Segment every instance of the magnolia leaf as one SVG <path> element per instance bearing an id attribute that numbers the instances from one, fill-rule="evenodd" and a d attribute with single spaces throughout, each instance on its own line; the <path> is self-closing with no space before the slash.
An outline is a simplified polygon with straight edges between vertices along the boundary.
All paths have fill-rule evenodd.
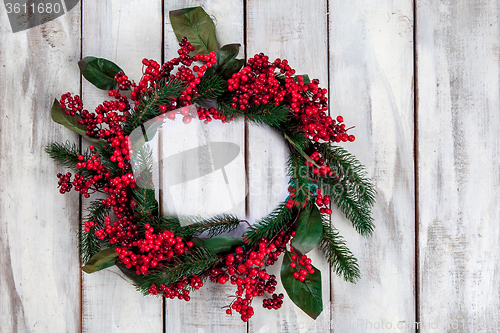
<path id="1" fill-rule="evenodd" d="M 318 244 L 323 234 L 323 226 L 321 214 L 316 205 L 312 205 L 312 210 L 310 206 L 305 208 L 299 215 L 297 222 L 297 228 L 292 241 L 292 245 L 295 251 L 303 255 L 315 248 Z"/>
<path id="2" fill-rule="evenodd" d="M 81 120 L 81 116 L 79 115 L 72 116 L 65 113 L 65 110 L 62 109 L 58 100 L 56 98 L 51 109 L 51 116 L 53 121 L 60 124 L 93 142 L 99 142 L 99 139 L 90 137 L 86 135 L 86 129 L 87 129 L 86 125 L 79 124 L 77 120 Z"/>
<path id="3" fill-rule="evenodd" d="M 91 83 L 100 89 L 107 90 L 114 89 L 118 87 L 118 83 L 114 80 L 115 75 L 122 70 L 121 68 L 112 62 L 106 59 L 93 57 L 94 56 L 89 56 L 82 59 L 78 62 L 79 67 L 83 76 Z"/>
<path id="4" fill-rule="evenodd" d="M 299 76 L 302 76 L 304 84 L 309 84 L 311 81 L 308 75 L 306 74 L 302 75 Z M 298 80 L 298 76 L 300 75 L 295 75 L 294 78 L 297 82 Z"/>
<path id="5" fill-rule="evenodd" d="M 240 44 L 228 44 L 221 47 L 217 53 L 217 63 L 206 71 L 206 76 L 214 75 L 218 75 L 223 76 L 227 79 L 231 77 L 233 73 L 236 73 L 241 68 L 241 64 L 237 69 L 237 64 L 243 60 L 235 59 L 239 52 Z"/>
<path id="6" fill-rule="evenodd" d="M 245 60 L 243 59 L 233 59 L 229 61 L 229 62 L 221 73 L 221 76 L 227 79 L 231 78 L 232 74 L 236 73 L 237 72 L 241 69 L 245 62 Z"/>
<path id="7" fill-rule="evenodd" d="M 214 237 L 206 239 L 199 238 L 195 237 L 191 239 L 195 246 L 209 249 L 212 253 L 216 254 L 226 252 L 230 252 L 234 246 L 242 246 L 245 244 L 241 240 L 230 236 L 220 236 L 218 237 Z"/>
<path id="8" fill-rule="evenodd" d="M 207 54 L 212 51 L 216 52 L 218 49 L 218 45 L 216 37 L 215 26 L 212 20 L 202 7 L 192 7 L 169 12 L 170 20 L 173 29 L 176 36 L 179 41 L 184 37 L 194 46 L 195 50 L 189 53 L 190 55 L 201 54 Z"/>
<path id="9" fill-rule="evenodd" d="M 118 253 L 116 253 L 115 248 L 108 248 L 101 251 L 94 255 L 82 268 L 83 271 L 90 274 L 112 266 L 115 265 L 116 258 L 118 257 Z"/>
<path id="10" fill-rule="evenodd" d="M 322 295 L 321 272 L 313 266 L 314 274 L 308 274 L 303 282 L 293 277 L 293 274 L 300 271 L 299 265 L 293 268 L 289 265 L 292 263 L 292 253 L 286 251 L 284 255 L 281 271 L 281 281 L 288 295 L 293 302 L 308 315 L 315 320 L 323 310 Z"/>

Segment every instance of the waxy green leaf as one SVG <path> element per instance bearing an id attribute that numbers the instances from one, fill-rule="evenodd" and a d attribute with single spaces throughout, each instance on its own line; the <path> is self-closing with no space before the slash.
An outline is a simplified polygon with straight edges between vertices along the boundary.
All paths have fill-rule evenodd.
<path id="1" fill-rule="evenodd" d="M 302 255 L 307 253 L 317 246 L 323 234 L 323 226 L 321 214 L 316 205 L 312 205 L 305 208 L 299 215 L 297 222 L 297 228 L 292 243 L 294 250 Z"/>
<path id="2" fill-rule="evenodd" d="M 199 238 L 195 237 L 191 239 L 195 246 L 199 247 L 203 247 L 209 249 L 212 253 L 216 254 L 221 253 L 228 252 L 232 251 L 233 247 L 238 246 L 242 246 L 245 244 L 241 240 L 233 237 L 227 236 L 221 236 L 217 237 L 214 237 L 206 239 Z"/>
<path id="3" fill-rule="evenodd" d="M 86 135 L 86 125 L 82 125 L 77 122 L 81 119 L 80 115 L 70 116 L 72 115 L 66 115 L 65 110 L 62 110 L 59 102 L 56 98 L 51 109 L 51 117 L 53 121 L 60 124 L 93 142 L 99 142 L 99 139 L 90 137 Z"/>
<path id="4" fill-rule="evenodd" d="M 114 89 L 118 87 L 118 83 L 114 79 L 115 75 L 122 70 L 121 68 L 112 62 L 106 59 L 93 57 L 94 56 L 87 56 L 78 62 L 79 67 L 82 74 L 87 80 L 98 88 L 105 90 L 109 90 Z"/>
<path id="5" fill-rule="evenodd" d="M 212 51 L 217 52 L 218 48 L 214 23 L 208 14 L 204 11 L 202 7 L 192 7 L 169 12 L 170 21 L 175 34 L 179 42 L 185 36 L 195 49 L 194 51 L 190 52 L 190 55 L 199 54 L 207 54 Z"/>
<path id="6" fill-rule="evenodd" d="M 115 265 L 116 259 L 118 257 L 118 253 L 116 253 L 115 248 L 109 248 L 99 252 L 92 257 L 82 268 L 83 271 L 90 274 Z"/>
<path id="7" fill-rule="evenodd" d="M 292 253 L 285 251 L 281 271 L 281 281 L 288 295 L 293 302 L 308 315 L 315 320 L 323 310 L 322 295 L 321 272 L 313 266 L 314 274 L 308 274 L 303 282 L 293 277 L 293 273 L 301 271 L 299 267 L 292 268 L 290 265 L 292 262 Z"/>
<path id="8" fill-rule="evenodd" d="M 244 64 L 244 59 L 235 59 L 239 52 L 240 44 L 227 44 L 222 47 L 217 53 L 217 62 L 215 65 L 208 69 L 205 75 L 207 76 L 214 75 L 218 75 L 224 77 L 225 80 L 231 78 L 232 74 L 238 72 Z"/>

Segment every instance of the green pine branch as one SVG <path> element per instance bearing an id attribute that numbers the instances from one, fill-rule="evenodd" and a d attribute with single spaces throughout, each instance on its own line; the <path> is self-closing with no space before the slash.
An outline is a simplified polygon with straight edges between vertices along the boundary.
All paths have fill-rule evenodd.
<path id="1" fill-rule="evenodd" d="M 77 163 L 82 162 L 78 158 L 79 155 L 89 155 L 88 151 L 81 153 L 79 148 L 77 144 L 67 141 L 63 144 L 59 143 L 53 143 L 45 148 L 45 152 L 49 154 L 49 156 L 61 165 L 85 176 L 93 175 L 96 173 L 87 169 L 78 169 L 76 166 Z"/>
<path id="2" fill-rule="evenodd" d="M 172 284 L 195 275 L 200 276 L 208 270 L 217 265 L 219 258 L 218 256 L 207 249 L 203 248 L 193 248 L 193 250 L 178 258 L 173 262 L 160 267 L 158 270 L 144 276 L 140 280 L 140 284 L 136 285 L 144 294 L 148 294 L 147 289 L 151 287 L 152 284 L 159 286 L 163 284 L 169 286 Z"/>
<path id="3" fill-rule="evenodd" d="M 355 229 L 363 236 L 368 236 L 372 234 L 374 228 L 373 219 L 371 212 L 372 204 L 370 203 L 364 202 L 358 198 L 357 194 L 344 183 L 342 181 L 338 181 L 334 178 L 321 178 L 321 186 L 324 194 L 328 194 L 336 205 L 352 223 Z"/>
<path id="4" fill-rule="evenodd" d="M 290 120 L 290 112 L 288 106 L 282 105 L 275 106 L 272 104 L 253 106 L 244 111 L 238 110 L 231 107 L 231 101 L 224 99 L 219 99 L 217 102 L 217 106 L 224 118 L 231 119 L 238 119 L 242 117 L 246 120 L 258 125 L 268 125 L 275 128 Z"/>
<path id="5" fill-rule="evenodd" d="M 106 143 L 97 143 L 93 145 L 95 151 L 100 157 L 101 162 L 111 174 L 113 176 L 121 176 L 123 173 L 123 169 L 119 168 L 117 163 L 110 160 L 111 156 L 114 154 L 114 150 L 112 146 Z"/>
<path id="6" fill-rule="evenodd" d="M 186 233 L 190 237 L 202 234 L 203 232 L 208 231 L 208 237 L 213 237 L 219 235 L 223 233 L 230 232 L 236 229 L 239 225 L 241 221 L 237 217 L 233 215 L 224 214 L 222 215 L 216 216 L 196 222 L 190 224 L 182 228 L 184 233 Z"/>
<path id="7" fill-rule="evenodd" d="M 248 240 L 251 246 L 261 241 L 259 240 L 264 237 L 270 239 L 286 226 L 291 220 L 294 214 L 295 209 L 288 209 L 285 203 L 280 203 L 275 210 L 255 223 L 247 229 L 246 233 L 244 234 L 244 238 Z"/>
<path id="8" fill-rule="evenodd" d="M 323 234 L 318 247 L 323 250 L 328 261 L 338 276 L 342 276 L 346 281 L 354 283 L 361 277 L 357 260 L 352 253 L 347 247 L 343 238 L 337 229 L 330 225 L 330 224 L 323 216 Z"/>
<path id="9" fill-rule="evenodd" d="M 375 202 L 375 196 L 376 192 L 373 184 L 367 175 L 365 168 L 353 155 L 341 147 L 325 143 L 321 143 L 319 146 L 319 150 L 325 161 L 326 165 L 328 165 L 336 175 L 334 176 L 350 190 L 354 193 L 352 195 L 365 205 L 372 207 Z"/>
<path id="10" fill-rule="evenodd" d="M 105 217 L 109 215 L 109 209 L 107 209 L 105 205 L 103 205 L 101 200 L 96 200 L 91 202 L 89 207 L 87 209 L 88 213 L 82 221 L 82 223 L 86 221 L 93 221 L 95 224 L 95 226 L 90 228 L 91 229 L 89 233 L 82 231 L 80 242 L 80 254 L 82 263 L 86 263 L 89 259 L 101 250 L 100 239 L 94 235 L 95 230 L 99 229 L 104 227 L 104 221 Z"/>
<path id="11" fill-rule="evenodd" d="M 158 87 L 149 95 L 143 96 L 132 112 L 123 125 L 123 129 L 126 134 L 130 134 L 135 129 L 149 120 L 161 114 L 159 107 L 162 105 L 169 105 L 173 100 L 173 98 L 179 97 L 184 87 L 182 83 L 174 78 L 169 80 L 164 80 L 160 82 Z"/>
<path id="12" fill-rule="evenodd" d="M 303 203 L 307 203 L 312 197 L 312 191 L 314 187 L 315 182 L 309 173 L 308 169 L 305 165 L 305 160 L 300 153 L 296 152 L 290 152 L 287 162 L 287 172 L 289 179 L 289 185 L 296 188 L 295 192 L 295 196 L 293 200 Z"/>
<path id="13" fill-rule="evenodd" d="M 134 172 L 136 184 L 136 188 L 132 193 L 132 197 L 135 201 L 137 205 L 134 210 L 140 221 L 143 220 L 139 217 L 147 217 L 146 221 L 150 218 L 148 217 L 155 214 L 156 217 L 159 206 L 155 196 L 153 180 L 153 158 L 152 151 L 146 146 L 142 146 L 135 151 L 132 160 L 132 164 Z"/>
<path id="14" fill-rule="evenodd" d="M 201 101 L 213 99 L 216 99 L 224 93 L 226 92 L 227 86 L 226 80 L 222 76 L 214 75 L 204 75 L 200 83 L 197 88 L 198 90 L 198 95 L 195 96 L 194 101 Z"/>

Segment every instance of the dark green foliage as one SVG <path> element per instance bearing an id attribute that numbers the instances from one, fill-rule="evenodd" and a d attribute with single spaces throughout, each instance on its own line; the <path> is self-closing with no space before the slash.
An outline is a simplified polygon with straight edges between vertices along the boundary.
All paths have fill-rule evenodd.
<path id="1" fill-rule="evenodd" d="M 196 275 L 200 276 L 218 263 L 219 257 L 208 250 L 204 248 L 193 248 L 193 250 L 180 257 L 177 257 L 175 262 L 166 265 L 161 267 L 161 270 L 153 271 L 141 278 L 138 287 L 146 296 L 147 290 L 153 283 L 159 286 L 162 284 L 168 286 L 181 280 Z"/>
<path id="2" fill-rule="evenodd" d="M 225 92 L 227 88 L 227 84 L 225 80 L 220 76 L 214 75 L 210 76 L 204 75 L 200 83 L 197 88 L 198 90 L 198 95 L 195 96 L 194 101 L 201 102 L 212 99 L 216 99 L 220 96 Z"/>
<path id="3" fill-rule="evenodd" d="M 289 185 L 296 188 L 294 200 L 303 203 L 307 203 L 312 196 L 312 192 L 315 186 L 315 180 L 311 178 L 308 168 L 305 165 L 305 161 L 303 157 L 299 152 L 293 152 L 289 154 L 287 162 L 287 174 L 289 178 Z"/>
<path id="4" fill-rule="evenodd" d="M 363 235 L 371 235 L 374 227 L 371 211 L 375 201 L 375 191 L 373 185 L 366 175 L 364 168 L 356 158 L 342 148 L 326 144 L 320 144 L 320 152 L 325 160 L 326 164 L 330 166 L 335 173 L 335 176 L 330 178 L 321 178 L 321 186 L 327 194 L 331 196 L 332 200 L 353 224 L 357 231 Z"/>
<path id="5" fill-rule="evenodd" d="M 134 129 L 160 114 L 159 106 L 164 105 L 168 105 L 172 102 L 174 97 L 179 97 L 183 89 L 183 83 L 175 79 L 161 81 L 159 85 L 150 95 L 146 94 L 142 97 L 139 104 L 131 111 L 131 115 L 127 119 L 127 121 L 123 124 L 123 128 L 126 134 L 130 134 Z"/>
<path id="6" fill-rule="evenodd" d="M 354 193 L 354 196 L 370 207 L 375 203 L 375 193 L 374 185 L 368 177 L 364 166 L 350 153 L 341 147 L 332 145 L 332 144 L 323 143 L 319 145 L 319 151 L 325 160 L 326 164 L 330 166 L 335 173 L 337 178 L 348 188 Z"/>
<path id="7" fill-rule="evenodd" d="M 357 260 L 352 253 L 347 247 L 344 240 L 340 235 L 337 229 L 330 225 L 327 220 L 323 219 L 323 235 L 318 246 L 323 250 L 328 261 L 338 276 L 343 276 L 345 280 L 354 283 L 359 279 L 360 273 Z"/>
<path id="8" fill-rule="evenodd" d="M 80 251 L 81 259 L 82 263 L 87 263 L 87 261 L 101 250 L 100 239 L 94 235 L 95 230 L 100 229 L 104 227 L 104 220 L 106 216 L 109 216 L 109 209 L 107 209 L 105 205 L 102 204 L 101 200 L 96 200 L 91 202 L 89 207 L 87 209 L 88 213 L 82 221 L 83 224 L 86 221 L 94 221 L 96 226 L 91 228 L 90 232 L 86 232 L 82 231 L 80 242 Z"/>
<path id="9" fill-rule="evenodd" d="M 132 161 L 136 184 L 136 188 L 132 192 L 132 197 L 135 201 L 137 205 L 134 211 L 139 221 L 148 221 L 150 215 L 156 216 L 159 208 L 155 195 L 153 180 L 153 158 L 152 153 L 147 146 L 142 146 L 135 151 Z"/>
<path id="10" fill-rule="evenodd" d="M 288 209 L 284 203 L 280 203 L 275 210 L 268 215 L 264 217 L 249 227 L 244 236 L 244 238 L 248 240 L 250 245 L 253 245 L 259 242 L 261 238 L 265 237 L 270 239 L 285 227 L 291 220 L 293 216 L 297 214 L 297 211 L 294 209 Z"/>
<path id="11" fill-rule="evenodd" d="M 196 216 L 182 217 L 184 226 L 181 226 L 180 218 L 177 216 L 166 216 L 145 220 L 150 224 L 162 230 L 168 230 L 173 232 L 177 236 L 187 239 L 201 234 L 206 231 L 208 231 L 207 237 L 211 237 L 235 230 L 239 225 L 241 221 L 236 216 L 224 214 L 205 219 Z M 186 224 L 189 219 L 189 222 Z"/>
<path id="12" fill-rule="evenodd" d="M 82 268 L 83 271 L 89 274 L 111 267 L 115 265 L 117 257 L 118 257 L 118 253 L 116 252 L 114 247 L 100 251 L 96 254 L 89 260 L 87 262 Z"/>
<path id="13" fill-rule="evenodd" d="M 229 119 L 237 119 L 244 116 L 246 120 L 258 125 L 268 125 L 272 127 L 279 127 L 290 119 L 290 112 L 288 106 L 282 105 L 275 106 L 271 104 L 253 106 L 243 112 L 232 108 L 230 100 L 219 99 L 217 102 L 217 106 L 223 116 Z"/>
<path id="14" fill-rule="evenodd" d="M 81 153 L 79 147 L 74 143 L 67 141 L 63 144 L 59 143 L 53 143 L 45 148 L 45 152 L 49 154 L 49 156 L 63 166 L 71 169 L 76 172 L 84 171 L 76 168 L 76 165 L 79 161 L 78 157 Z M 82 154 L 84 155 L 88 155 L 88 151 Z"/>
<path id="15" fill-rule="evenodd" d="M 121 176 L 123 171 L 123 170 L 118 167 L 118 163 L 117 162 L 113 162 L 109 159 L 113 156 L 114 150 L 112 146 L 106 143 L 98 143 L 94 145 L 94 149 L 97 154 L 101 157 L 100 160 L 101 162 L 111 174 L 113 176 Z"/>
<path id="16" fill-rule="evenodd" d="M 98 58 L 91 56 L 87 56 L 78 62 L 79 67 L 82 74 L 88 81 L 100 89 L 107 90 L 107 91 L 118 87 L 118 83 L 114 79 L 115 75 L 122 70 L 119 66 L 108 60 L 103 58 Z"/>

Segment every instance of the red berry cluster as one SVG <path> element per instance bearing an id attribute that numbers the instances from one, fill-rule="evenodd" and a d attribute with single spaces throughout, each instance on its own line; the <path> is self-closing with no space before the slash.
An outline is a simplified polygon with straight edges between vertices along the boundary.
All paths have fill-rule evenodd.
<path id="1" fill-rule="evenodd" d="M 166 286 L 165 284 L 161 284 L 159 288 L 154 284 L 152 284 L 148 291 L 151 294 L 156 295 L 160 294 L 164 295 L 164 297 L 172 299 L 176 298 L 180 299 L 184 299 L 186 301 L 190 301 L 190 290 L 186 288 L 190 287 L 195 290 L 199 289 L 204 285 L 200 277 L 195 275 L 189 279 L 185 279 L 181 281 L 170 286 Z"/>
<path id="2" fill-rule="evenodd" d="M 71 173 L 69 172 L 65 174 L 58 173 L 57 176 L 59 179 L 58 184 L 60 188 L 60 193 L 63 194 L 70 191 L 72 187 L 72 185 L 70 181 L 71 177 Z"/>
<path id="3" fill-rule="evenodd" d="M 286 246 L 291 236 L 282 231 L 277 235 L 276 239 L 270 241 L 266 238 L 262 238 L 258 245 L 247 250 L 242 247 L 237 247 L 234 254 L 228 254 L 225 258 L 225 266 L 212 268 L 209 276 L 211 281 L 223 284 L 229 281 L 233 285 L 237 285 L 237 290 L 235 296 L 225 313 L 232 314 L 233 310 L 240 314 L 243 321 L 246 322 L 253 316 L 254 312 L 252 305 L 252 301 L 254 297 L 263 296 L 267 293 L 272 296 L 263 300 L 263 304 L 264 308 L 273 309 L 277 309 L 281 306 L 283 295 L 274 294 L 277 285 L 276 276 L 268 274 L 263 266 L 268 265 L 273 265 L 281 253 L 286 250 Z"/>
<path id="4" fill-rule="evenodd" d="M 302 282 L 304 281 L 308 273 L 309 274 L 314 274 L 314 269 L 311 264 L 311 259 L 309 258 L 305 255 L 300 256 L 296 254 L 292 247 L 291 246 L 291 250 L 294 254 L 292 256 L 292 261 L 290 264 L 291 267 L 296 269 L 297 271 L 293 273 L 293 277 L 298 280 Z"/>
<path id="5" fill-rule="evenodd" d="M 317 188 L 319 189 L 316 189 L 316 204 L 319 208 L 320 206 L 320 213 L 325 214 L 331 215 L 332 213 L 332 211 L 328 206 L 330 202 L 330 198 L 328 195 L 324 195 L 324 197 L 321 193 L 321 189 Z"/>
<path id="6" fill-rule="evenodd" d="M 305 207 L 307 201 L 312 197 L 312 193 L 307 187 L 303 186 L 299 188 L 295 186 L 290 186 L 288 187 L 289 197 L 291 197 L 287 200 L 286 205 L 287 208 L 290 209 L 295 206 L 301 208 Z M 305 191 L 305 201 L 299 200 L 297 200 L 298 192 L 299 191 Z"/>
<path id="7" fill-rule="evenodd" d="M 224 123 L 228 123 L 232 121 L 232 119 L 229 119 L 223 116 L 222 115 L 218 110 L 214 108 L 210 108 L 206 109 L 207 108 L 198 107 L 197 109 L 198 115 L 199 120 L 204 120 L 204 123 L 207 124 L 213 120 L 211 119 L 220 120 Z"/>
<path id="8" fill-rule="evenodd" d="M 181 237 L 177 237 L 171 232 L 167 230 L 161 232 L 155 233 L 153 228 L 147 223 L 144 228 L 146 229 L 144 239 L 139 239 L 132 242 L 131 246 L 127 247 L 117 247 L 115 251 L 119 254 L 118 261 L 124 263 L 127 268 L 135 268 L 137 275 L 141 274 L 146 275 L 150 268 L 154 268 L 173 261 L 175 256 L 181 256 L 193 246 L 193 242 L 185 242 Z"/>

